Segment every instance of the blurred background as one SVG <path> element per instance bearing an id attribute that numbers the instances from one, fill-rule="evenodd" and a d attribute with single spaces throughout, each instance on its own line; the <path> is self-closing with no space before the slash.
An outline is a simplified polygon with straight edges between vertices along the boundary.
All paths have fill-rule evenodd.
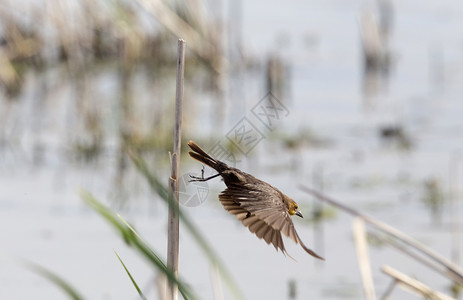
<path id="1" fill-rule="evenodd" d="M 0 299 L 67 299 L 66 295 L 51 283 L 21 265 L 22 260 L 35 262 L 57 273 L 89 299 L 137 299 L 137 294 L 112 249 L 117 251 L 149 299 L 160 299 L 155 270 L 123 243 L 122 239 L 78 196 L 81 189 L 87 190 L 130 222 L 164 259 L 166 251 L 167 207 L 150 188 L 145 178 L 137 171 L 127 153 L 132 151 L 140 154 L 167 185 L 170 172 L 168 151 L 172 151 L 175 89 L 177 38 L 185 38 L 187 45 L 181 174 L 200 173 L 201 165 L 186 156 L 186 141 L 193 139 L 206 150 L 226 152 L 236 166 L 277 187 L 299 203 L 305 218 L 293 220 L 304 243 L 326 258 L 325 262 L 316 261 L 288 239 L 285 246 L 296 263 L 255 237 L 222 208 L 216 197 L 225 186 L 219 179 L 206 183 L 197 202 L 189 202 L 199 188 L 185 183 L 182 187 L 181 208 L 194 222 L 225 263 L 247 299 L 365 299 L 352 232 L 352 215 L 320 202 L 300 189 L 301 184 L 314 188 L 401 230 L 457 265 L 461 266 L 463 151 L 463 4 L 459 1 L 330 0 L 308 1 L 92 0 L 3 0 L 0 4 L 0 286 Z M 378 298 L 388 290 L 393 279 L 380 270 L 385 263 L 447 295 L 462 299 L 454 282 L 378 239 L 368 238 L 372 276 Z M 202 299 L 221 299 L 216 290 L 220 277 L 190 235 L 180 226 L 180 275 Z M 254 142 L 241 149 L 237 133 L 244 123 L 255 131 Z M 261 110 L 269 97 L 278 105 L 279 116 L 274 109 L 271 123 Z M 390 294 L 390 299 L 423 299 L 396 287 Z M 225 299 L 233 299 L 225 287 Z"/>

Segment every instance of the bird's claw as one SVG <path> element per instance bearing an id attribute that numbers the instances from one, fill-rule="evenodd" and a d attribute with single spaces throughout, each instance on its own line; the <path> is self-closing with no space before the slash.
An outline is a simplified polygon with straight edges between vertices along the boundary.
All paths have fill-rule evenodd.
<path id="1" fill-rule="evenodd" d="M 188 182 L 204 182 L 217 177 L 221 175 L 220 173 L 210 176 L 206 178 L 204 178 L 204 169 L 201 177 L 190 175 L 192 174 L 189 174 L 190 178 L 193 178 Z"/>
<path id="2" fill-rule="evenodd" d="M 189 174 L 190 178 L 191 178 L 193 179 L 188 181 L 190 182 L 207 181 L 208 179 L 209 178 L 204 178 L 204 173 L 205 171 L 204 166 L 203 164 L 201 171 L 201 177 L 190 175 L 192 174 Z"/>
<path id="3" fill-rule="evenodd" d="M 204 181 L 204 176 L 200 177 L 191 175 L 192 174 L 189 174 L 190 178 L 192 178 L 192 179 L 188 181 L 191 182 Z"/>

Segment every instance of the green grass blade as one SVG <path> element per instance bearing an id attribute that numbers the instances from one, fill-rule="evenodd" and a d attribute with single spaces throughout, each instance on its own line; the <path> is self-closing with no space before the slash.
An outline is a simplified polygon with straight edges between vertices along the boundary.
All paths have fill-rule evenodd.
<path id="1" fill-rule="evenodd" d="M 175 283 L 178 287 L 179 291 L 185 299 L 189 299 L 193 300 L 198 298 L 188 286 L 183 281 L 178 279 L 171 270 L 168 269 L 166 265 L 144 240 L 140 236 L 134 229 L 127 225 L 125 221 L 121 221 L 111 210 L 99 202 L 89 193 L 85 191 L 81 191 L 81 196 L 87 204 L 93 208 L 98 213 L 106 219 L 122 236 L 127 244 L 135 249 L 143 256 L 158 270 L 165 275 L 167 279 Z"/>
<path id="2" fill-rule="evenodd" d="M 27 262 L 26 265 L 27 268 L 40 276 L 48 280 L 54 284 L 58 287 L 68 295 L 70 299 L 79 300 L 85 299 L 68 283 L 61 277 L 49 270 L 41 266 L 31 262 Z"/>
<path id="3" fill-rule="evenodd" d="M 115 254 L 125 270 L 130 279 L 132 283 L 136 289 L 141 299 L 146 300 L 148 299 L 144 296 L 144 295 L 133 277 L 124 263 L 116 251 L 114 251 Z"/>
<path id="4" fill-rule="evenodd" d="M 236 299 L 245 299 L 238 286 L 226 268 L 224 264 L 206 240 L 202 234 L 192 222 L 189 217 L 186 216 L 180 208 L 178 213 L 181 220 L 187 229 L 196 241 L 197 243 L 209 259 L 212 264 L 216 265 L 220 273 L 223 277 L 229 289 L 233 294 Z M 151 187 L 168 205 L 174 209 L 177 209 L 174 203 L 173 193 L 168 189 L 159 181 L 157 177 L 150 172 L 145 161 L 138 155 L 132 152 L 129 155 L 137 168 L 144 176 L 148 181 Z"/>

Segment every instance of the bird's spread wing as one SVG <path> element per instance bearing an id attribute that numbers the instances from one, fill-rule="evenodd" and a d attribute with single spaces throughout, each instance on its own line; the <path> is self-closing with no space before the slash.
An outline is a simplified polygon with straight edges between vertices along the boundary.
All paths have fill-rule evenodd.
<path id="1" fill-rule="evenodd" d="M 219 199 L 222 204 L 226 210 L 230 213 L 235 215 L 248 229 L 258 237 L 265 240 L 267 244 L 272 244 L 277 250 L 279 249 L 286 255 L 287 253 L 282 238 L 280 231 L 277 230 L 270 226 L 262 220 L 255 215 L 240 206 L 240 204 L 235 201 L 233 195 L 227 192 L 227 189 L 219 195 Z"/>
<path id="2" fill-rule="evenodd" d="M 219 199 L 226 210 L 233 214 L 253 233 L 260 238 L 265 240 L 268 244 L 272 243 L 277 250 L 279 249 L 285 254 L 287 254 L 281 235 L 281 233 L 292 239 L 296 243 L 300 243 L 306 252 L 318 258 L 322 258 L 305 246 L 299 237 L 285 205 L 281 199 L 281 195 L 279 191 L 264 183 L 254 183 L 250 184 L 242 184 L 236 187 L 230 186 L 219 195 Z"/>

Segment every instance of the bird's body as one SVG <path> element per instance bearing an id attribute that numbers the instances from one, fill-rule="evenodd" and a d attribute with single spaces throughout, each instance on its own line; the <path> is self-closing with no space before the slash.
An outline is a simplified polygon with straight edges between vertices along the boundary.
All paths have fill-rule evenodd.
<path id="1" fill-rule="evenodd" d="M 228 212 L 234 215 L 253 233 L 258 237 L 265 240 L 269 244 L 271 243 L 277 250 L 279 249 L 285 254 L 287 254 L 282 238 L 281 233 L 290 238 L 296 243 L 300 243 L 305 251 L 316 258 L 324 259 L 318 255 L 303 244 L 296 231 L 293 223 L 291 219 L 292 215 L 302 216 L 295 201 L 281 192 L 276 188 L 269 184 L 255 177 L 236 168 L 231 167 L 224 163 L 213 158 L 204 151 L 194 142 L 190 141 L 188 145 L 193 151 L 188 153 L 191 157 L 203 163 L 216 170 L 219 174 L 206 178 L 193 177 L 193 181 L 206 181 L 221 175 L 227 187 L 219 196 L 220 202 Z"/>

